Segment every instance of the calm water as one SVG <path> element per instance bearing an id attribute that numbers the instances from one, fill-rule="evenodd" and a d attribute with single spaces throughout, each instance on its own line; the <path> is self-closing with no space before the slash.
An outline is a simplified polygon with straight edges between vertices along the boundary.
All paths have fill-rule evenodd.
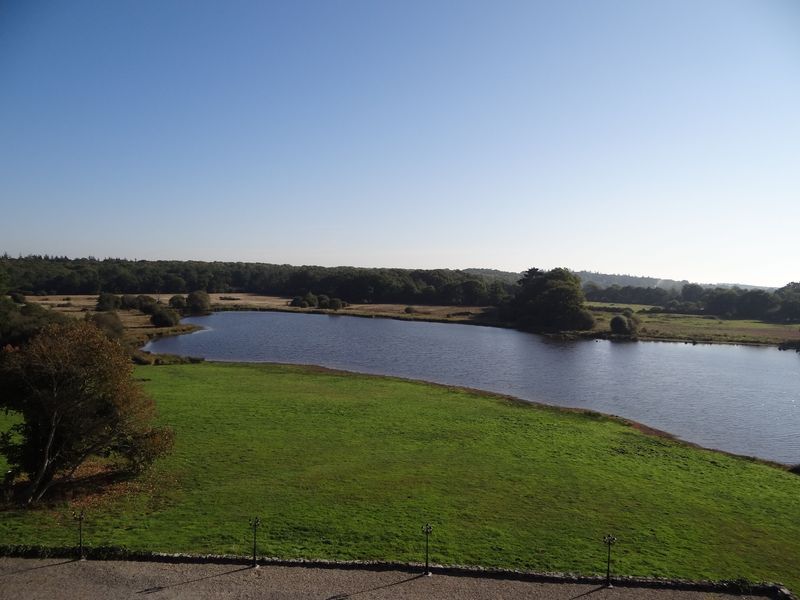
<path id="1" fill-rule="evenodd" d="M 700 445 L 792 464 L 800 462 L 800 354 L 769 348 L 658 343 L 613 343 L 605 341 L 554 341 L 517 331 L 485 327 L 320 315 L 259 312 L 225 312 L 184 320 L 207 328 L 197 333 L 153 341 L 144 348 L 150 351 L 200 356 L 213 360 L 312 364 L 367 373 L 384 374 L 477 388 L 556 405 L 586 408 L 639 421 Z"/>

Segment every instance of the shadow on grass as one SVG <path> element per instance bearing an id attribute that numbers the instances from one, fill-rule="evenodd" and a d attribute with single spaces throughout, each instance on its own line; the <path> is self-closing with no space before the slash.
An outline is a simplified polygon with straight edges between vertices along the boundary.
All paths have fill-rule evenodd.
<path id="1" fill-rule="evenodd" d="M 371 592 L 396 586 L 424 577 L 424 574 L 418 574 L 398 581 L 374 587 L 353 592 L 338 594 L 329 597 L 325 600 L 342 600 Z"/>
<path id="2" fill-rule="evenodd" d="M 0 578 L 22 573 L 37 570 L 50 568 L 62 565 L 71 563 L 78 562 L 78 559 L 71 559 L 55 563 L 20 569 L 11 572 L 0 574 Z"/>

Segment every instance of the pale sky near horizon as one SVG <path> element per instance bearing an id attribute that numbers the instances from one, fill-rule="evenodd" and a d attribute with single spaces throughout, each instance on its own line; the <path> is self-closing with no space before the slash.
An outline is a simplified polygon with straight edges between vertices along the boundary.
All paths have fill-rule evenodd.
<path id="1" fill-rule="evenodd" d="M 794 0 L 422 1 L 50 1 L 0 0 L 0 253 L 137 258 L 260 261 L 273 263 L 434 268 L 488 267 L 514 271 L 558 267 L 698 281 L 777 286 L 800 279 L 800 3 Z"/>

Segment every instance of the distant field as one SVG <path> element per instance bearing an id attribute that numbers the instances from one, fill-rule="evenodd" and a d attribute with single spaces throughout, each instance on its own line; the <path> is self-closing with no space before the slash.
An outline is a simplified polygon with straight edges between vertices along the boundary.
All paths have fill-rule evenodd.
<path id="1" fill-rule="evenodd" d="M 205 364 L 137 368 L 136 374 L 157 401 L 161 419 L 177 431 L 176 451 L 140 482 L 119 486 L 106 498 L 85 498 L 87 543 L 151 550 L 248 554 L 248 517 L 262 516 L 260 549 L 267 556 L 420 561 L 424 542 L 419 527 L 428 520 L 434 525 L 431 550 L 435 562 L 588 573 L 603 572 L 605 553 L 601 537 L 611 531 L 620 539 L 614 550 L 616 571 L 624 574 L 723 579 L 777 580 L 800 590 L 800 478 L 781 469 L 647 435 L 618 421 L 597 415 L 539 407 L 487 395 L 407 381 L 289 366 Z M 30 512 L 5 511 L 0 518 L 0 539 L 7 544 L 74 544 L 74 524 L 69 515 L 78 502 Z M 0 415 L 1 430 L 10 417 Z"/>
<path id="2" fill-rule="evenodd" d="M 395 318 L 411 320 L 424 320 L 466 322 L 479 318 L 487 307 L 473 306 L 412 305 L 412 312 L 405 312 L 409 305 L 403 304 L 353 304 L 339 310 L 337 314 Z M 294 312 L 320 312 L 319 309 L 303 309 L 289 306 L 290 298 L 246 293 L 209 294 L 214 310 L 274 310 Z M 80 295 L 64 296 L 55 296 L 28 296 L 27 300 L 73 316 L 82 317 L 85 313 L 94 311 L 98 295 Z M 128 335 L 133 339 L 144 341 L 149 337 L 166 333 L 150 325 L 149 316 L 134 310 L 119 310 L 118 312 L 128 330 Z M 166 303 L 173 294 L 160 294 L 153 293 L 147 294 Z"/>
<path id="3" fill-rule="evenodd" d="M 640 320 L 639 338 L 643 340 L 664 340 L 730 343 L 778 344 L 790 340 L 800 340 L 800 324 L 781 325 L 749 320 L 726 320 L 706 316 L 638 313 L 652 307 L 645 305 L 590 302 L 587 306 L 596 318 L 594 333 L 608 333 L 613 311 L 629 308 L 635 312 Z M 340 310 L 337 314 L 416 320 L 468 323 L 474 322 L 490 324 L 482 318 L 487 307 L 473 306 L 436 306 L 414 305 L 412 313 L 406 313 L 406 304 L 354 304 Z M 321 312 L 317 309 L 303 309 L 288 306 L 290 298 L 244 293 L 210 294 L 214 310 L 274 310 L 296 312 Z M 153 336 L 193 330 L 191 326 L 179 326 L 175 328 L 156 328 L 150 324 L 149 317 L 135 310 L 119 310 L 119 314 L 126 328 L 128 339 L 141 344 Z M 70 296 L 29 296 L 28 300 L 80 318 L 86 313 L 94 311 L 97 295 L 74 295 Z M 166 303 L 171 294 L 149 294 Z"/>
<path id="4" fill-rule="evenodd" d="M 609 323 L 614 313 L 608 311 L 609 307 L 621 311 L 629 307 L 640 320 L 639 331 L 639 338 L 645 340 L 670 340 L 727 343 L 777 344 L 790 340 L 800 340 L 800 324 L 775 324 L 752 320 L 730 319 L 721 319 L 711 316 L 653 313 L 638 313 L 639 310 L 652 308 L 646 305 L 587 302 L 589 309 L 596 308 L 593 312 L 596 322 L 594 331 L 609 331 Z"/>

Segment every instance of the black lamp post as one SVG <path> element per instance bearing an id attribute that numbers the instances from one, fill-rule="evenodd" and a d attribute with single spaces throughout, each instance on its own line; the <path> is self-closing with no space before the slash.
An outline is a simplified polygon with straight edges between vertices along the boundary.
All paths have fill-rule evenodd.
<path id="1" fill-rule="evenodd" d="M 250 519 L 249 523 L 253 530 L 253 568 L 258 568 L 257 557 L 257 530 L 261 522 L 260 518 L 257 516 Z"/>
<path id="2" fill-rule="evenodd" d="M 426 540 L 425 574 L 427 577 L 432 575 L 429 569 L 429 537 L 432 531 L 432 527 L 428 522 L 423 526 L 422 530 L 425 534 Z"/>
<path id="3" fill-rule="evenodd" d="M 79 537 L 79 560 L 85 560 L 84 546 L 83 543 L 82 527 L 85 516 L 84 509 L 82 509 L 78 512 L 73 511 L 72 515 L 74 520 L 78 521 Z"/>
<path id="4" fill-rule="evenodd" d="M 606 587 L 610 588 L 613 587 L 611 580 L 611 573 L 610 569 L 611 559 L 611 547 L 618 539 L 614 536 L 610 534 L 604 536 L 603 541 L 607 545 L 608 550 L 607 555 L 607 564 L 606 583 Z"/>

